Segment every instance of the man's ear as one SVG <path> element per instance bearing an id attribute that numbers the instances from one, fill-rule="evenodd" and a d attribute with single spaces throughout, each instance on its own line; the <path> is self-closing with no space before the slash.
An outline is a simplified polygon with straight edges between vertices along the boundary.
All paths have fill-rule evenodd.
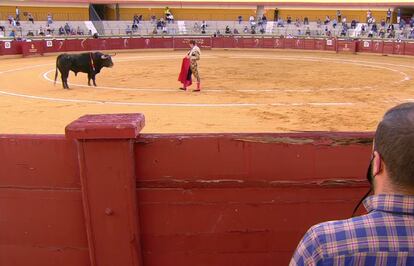
<path id="1" fill-rule="evenodd" d="M 373 166 L 372 164 L 373 169 L 373 173 L 371 173 L 375 176 L 381 173 L 382 169 L 383 171 L 382 160 L 381 155 L 376 151 L 374 151 L 373 156 L 374 154 L 373 162 Z"/>

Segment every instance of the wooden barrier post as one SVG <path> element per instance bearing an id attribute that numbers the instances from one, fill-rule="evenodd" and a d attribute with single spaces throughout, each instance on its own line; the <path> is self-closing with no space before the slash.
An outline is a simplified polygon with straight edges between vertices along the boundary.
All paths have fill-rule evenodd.
<path id="1" fill-rule="evenodd" d="M 86 229 L 88 241 L 90 261 L 92 266 L 111 266 L 115 265 L 132 266 L 143 265 L 141 251 L 138 207 L 136 195 L 136 187 L 134 145 L 135 139 L 144 125 L 144 116 L 140 114 L 117 114 L 113 115 L 86 115 L 73 122 L 66 127 L 66 137 L 77 141 L 78 157 Z"/>

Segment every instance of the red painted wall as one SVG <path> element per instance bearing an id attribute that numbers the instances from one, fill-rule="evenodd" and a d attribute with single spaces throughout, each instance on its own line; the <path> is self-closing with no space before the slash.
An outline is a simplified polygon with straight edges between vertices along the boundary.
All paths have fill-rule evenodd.
<path id="1" fill-rule="evenodd" d="M 263 48 L 286 49 L 315 50 L 320 50 L 346 52 L 364 52 L 386 54 L 409 55 L 414 55 L 414 42 L 400 42 L 376 40 L 353 40 L 319 39 L 280 38 L 257 36 L 258 37 L 244 36 L 226 36 L 222 37 L 154 37 L 132 38 L 127 37 L 119 38 L 79 39 L 61 39 L 39 40 L 27 43 L 20 41 L 0 41 L 0 55 L 11 55 L 22 54 L 25 56 L 35 54 L 30 52 L 30 48 L 33 42 L 40 53 L 101 50 L 151 49 L 155 48 L 176 49 L 188 49 L 188 43 L 190 39 L 195 39 L 203 49 L 220 48 Z"/>
<path id="2" fill-rule="evenodd" d="M 300 239 L 308 227 L 317 222 L 350 217 L 353 207 L 368 188 L 364 176 L 370 153 L 371 133 L 331 133 L 327 132 L 283 134 L 216 134 L 174 135 L 138 134 L 144 123 L 143 116 L 142 115 L 87 116 L 67 126 L 67 135 L 0 135 L 0 198 L 0 223 L 0 265 L 29 265 L 34 261 L 40 265 L 119 265 L 120 260 L 127 265 L 286 265 Z"/>

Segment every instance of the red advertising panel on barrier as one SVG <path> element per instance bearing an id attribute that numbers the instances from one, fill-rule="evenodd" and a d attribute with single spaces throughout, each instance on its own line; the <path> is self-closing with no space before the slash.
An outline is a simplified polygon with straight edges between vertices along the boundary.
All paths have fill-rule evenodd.
<path id="1" fill-rule="evenodd" d="M 285 46 L 285 39 L 283 38 L 276 38 L 274 44 L 274 48 L 276 48 L 283 49 Z"/>
<path id="2" fill-rule="evenodd" d="M 275 44 L 275 39 L 273 38 L 266 38 L 266 37 L 262 39 L 262 48 L 274 48 Z"/>
<path id="3" fill-rule="evenodd" d="M 414 55 L 414 43 L 412 42 L 409 42 L 405 43 L 405 55 Z"/>
<path id="4" fill-rule="evenodd" d="M 132 49 L 140 49 L 149 48 L 147 47 L 146 46 L 146 42 L 144 38 L 132 38 L 130 39 L 125 39 L 128 44 L 129 48 Z"/>
<path id="5" fill-rule="evenodd" d="M 402 55 L 406 54 L 405 53 L 405 43 L 400 42 L 396 42 L 395 41 L 394 46 L 393 54 Z"/>
<path id="6" fill-rule="evenodd" d="M 173 43 L 174 49 L 188 49 L 190 48 L 189 44 L 190 40 L 194 40 L 201 49 L 211 49 L 212 47 L 212 41 L 210 37 L 203 38 L 191 37 L 188 37 L 184 38 L 173 38 Z"/>
<path id="7" fill-rule="evenodd" d="M 373 48 L 373 42 L 370 40 L 360 40 L 357 44 L 357 51 L 360 52 L 372 52 Z"/>
<path id="8" fill-rule="evenodd" d="M 383 53 L 384 43 L 383 41 L 372 41 L 372 51 L 370 52 L 377 53 Z"/>
<path id="9" fill-rule="evenodd" d="M 337 52 L 354 53 L 356 53 L 356 41 L 350 40 L 337 40 L 336 46 Z"/>
<path id="10" fill-rule="evenodd" d="M 108 39 L 109 49 L 113 50 L 117 50 L 128 49 L 128 42 L 124 40 L 128 40 L 125 38 L 110 38 L 112 39 Z"/>
<path id="11" fill-rule="evenodd" d="M 145 39 L 146 48 L 174 48 L 173 43 L 173 38 L 149 38 Z"/>
<path id="12" fill-rule="evenodd" d="M 43 53 L 44 41 L 31 41 L 29 42 L 23 42 L 22 45 L 22 51 L 23 57 L 38 55 L 43 55 Z"/>
<path id="13" fill-rule="evenodd" d="M 392 42 L 383 42 L 383 48 L 382 53 L 385 54 L 393 54 L 394 50 L 394 43 Z"/>
<path id="14" fill-rule="evenodd" d="M 314 49 L 317 50 L 325 50 L 326 48 L 325 49 L 326 45 L 326 40 L 322 39 L 316 39 L 315 41 L 314 39 L 315 47 Z"/>
<path id="15" fill-rule="evenodd" d="M 2 47 L 1 49 L 2 55 L 10 55 L 21 54 L 22 52 L 22 46 L 21 48 L 22 43 L 21 41 L 5 40 L 1 42 L 0 43 Z"/>
<path id="16" fill-rule="evenodd" d="M 336 40 L 334 39 L 328 39 L 324 40 L 325 42 L 325 50 L 331 51 L 335 51 L 336 49 Z"/>
<path id="17" fill-rule="evenodd" d="M 263 42 L 262 38 L 240 38 L 239 41 L 240 48 L 262 48 L 263 46 Z"/>
<path id="18" fill-rule="evenodd" d="M 243 42 L 243 37 L 239 36 L 235 36 L 234 39 L 233 44 L 233 48 L 242 48 L 244 47 Z"/>
<path id="19" fill-rule="evenodd" d="M 315 48 L 316 40 L 310 39 L 305 39 L 304 42 L 304 49 L 307 50 L 315 50 Z"/>

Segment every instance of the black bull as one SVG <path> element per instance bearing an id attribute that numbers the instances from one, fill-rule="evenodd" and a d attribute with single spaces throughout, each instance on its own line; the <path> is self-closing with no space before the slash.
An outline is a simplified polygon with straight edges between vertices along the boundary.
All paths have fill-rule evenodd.
<path id="1" fill-rule="evenodd" d="M 73 71 L 76 76 L 78 72 L 88 73 L 88 85 L 91 86 L 90 82 L 92 78 L 93 86 L 97 86 L 95 80 L 95 76 L 100 72 L 103 67 L 111 67 L 114 65 L 110 55 L 105 54 L 98 52 L 89 53 L 75 54 L 62 54 L 57 57 L 56 61 L 55 84 L 58 74 L 57 70 L 59 69 L 61 76 L 63 88 L 69 89 L 67 81 L 69 75 L 69 71 Z"/>

